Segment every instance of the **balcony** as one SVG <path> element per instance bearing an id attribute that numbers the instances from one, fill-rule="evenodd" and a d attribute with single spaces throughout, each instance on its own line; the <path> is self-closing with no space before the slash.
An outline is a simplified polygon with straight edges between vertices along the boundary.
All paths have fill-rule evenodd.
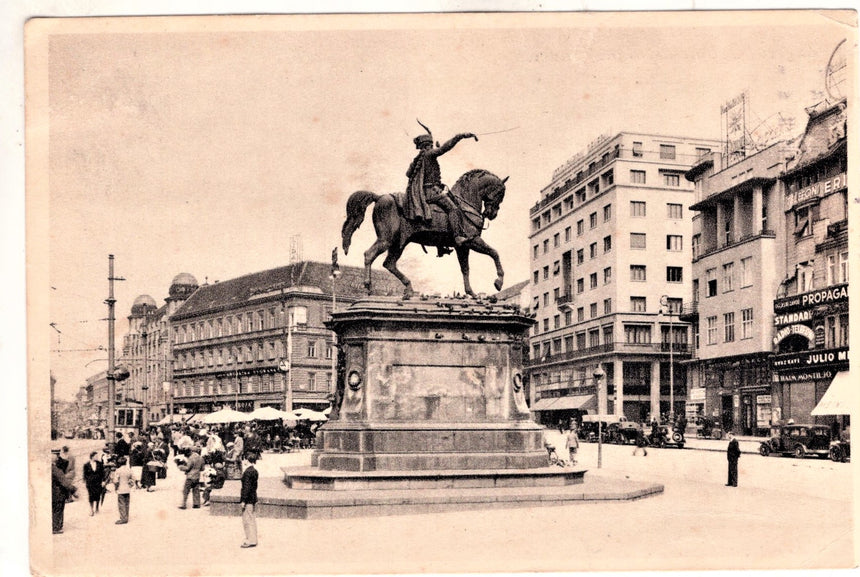
<path id="1" fill-rule="evenodd" d="M 573 300 L 573 296 L 570 294 L 566 294 L 558 297 L 556 304 L 558 308 L 564 310 L 568 309 L 572 307 Z"/>
<path id="2" fill-rule="evenodd" d="M 698 312 L 699 305 L 699 301 L 694 301 L 689 303 L 684 303 L 681 310 L 678 314 L 679 320 L 685 322 L 694 322 L 698 320 L 699 316 L 699 310 Z"/>
<path id="3" fill-rule="evenodd" d="M 776 234 L 774 230 L 766 229 L 762 229 L 756 234 L 748 234 L 743 236 L 737 240 L 732 239 L 731 242 L 727 242 L 720 245 L 706 248 L 702 247 L 697 256 L 695 254 L 692 262 L 694 262 L 711 255 L 756 239 L 763 239 L 767 238 L 772 239 L 776 238 Z"/>
<path id="4" fill-rule="evenodd" d="M 667 343 L 645 343 L 641 344 L 623 343 L 611 343 L 545 356 L 535 359 L 531 359 L 525 363 L 527 368 L 532 368 L 554 363 L 579 360 L 592 356 L 612 353 L 625 354 L 671 354 L 689 356 L 692 349 L 688 343 L 675 343 L 671 345 Z"/>

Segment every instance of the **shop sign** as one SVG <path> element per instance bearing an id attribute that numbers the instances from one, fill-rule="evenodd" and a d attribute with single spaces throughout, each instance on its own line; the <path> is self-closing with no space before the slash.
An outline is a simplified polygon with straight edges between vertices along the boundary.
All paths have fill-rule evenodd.
<path id="1" fill-rule="evenodd" d="M 791 335 L 798 334 L 804 337 L 811 342 L 815 342 L 815 332 L 809 327 L 805 325 L 796 324 L 794 325 L 788 326 L 781 329 L 777 332 L 773 339 L 773 344 L 778 345 L 782 340 Z"/>
<path id="2" fill-rule="evenodd" d="M 756 398 L 756 403 L 759 405 L 766 404 L 770 405 L 772 401 L 771 399 L 771 395 L 757 395 Z"/>
<path id="3" fill-rule="evenodd" d="M 704 401 L 706 394 L 706 389 L 702 387 L 696 387 L 690 389 L 689 400 L 692 401 Z"/>
<path id="4" fill-rule="evenodd" d="M 823 289 L 783 298 L 774 301 L 774 312 L 787 312 L 794 309 L 801 309 L 815 306 L 823 304 L 829 304 L 848 300 L 848 284 L 841 284 Z"/>
<path id="5" fill-rule="evenodd" d="M 784 314 L 778 314 L 774 316 L 774 326 L 778 326 L 791 324 L 810 321 L 812 320 L 812 310 L 805 310 L 796 312 Z"/>
<path id="6" fill-rule="evenodd" d="M 786 205 L 790 207 L 821 196 L 825 196 L 846 187 L 847 185 L 847 173 L 842 173 L 788 194 Z"/>
<path id="7" fill-rule="evenodd" d="M 775 376 L 777 382 L 784 383 L 790 383 L 816 381 L 827 380 L 831 379 L 836 373 L 836 371 L 827 369 L 819 369 L 817 370 L 808 370 L 794 371 L 790 373 L 776 373 Z"/>
<path id="8" fill-rule="evenodd" d="M 774 369 L 798 368 L 805 367 L 840 363 L 848 361 L 848 347 L 844 348 L 786 354 L 775 356 L 772 361 L 772 365 Z"/>

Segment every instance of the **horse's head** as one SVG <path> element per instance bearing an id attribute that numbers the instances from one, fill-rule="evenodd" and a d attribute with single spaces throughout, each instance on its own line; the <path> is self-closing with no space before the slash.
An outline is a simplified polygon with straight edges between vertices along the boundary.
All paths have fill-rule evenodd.
<path id="1" fill-rule="evenodd" d="M 494 175 L 488 173 L 486 179 L 488 182 L 483 186 L 481 197 L 483 204 L 482 216 L 490 221 L 497 217 L 500 205 L 504 198 L 506 190 L 505 184 L 509 177 L 505 177 L 504 179 L 500 179 Z"/>

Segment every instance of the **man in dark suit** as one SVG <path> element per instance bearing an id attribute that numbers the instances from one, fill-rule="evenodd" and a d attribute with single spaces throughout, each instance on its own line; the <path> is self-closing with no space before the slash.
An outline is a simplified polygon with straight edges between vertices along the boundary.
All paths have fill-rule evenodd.
<path id="1" fill-rule="evenodd" d="M 117 431 L 116 436 L 116 440 L 114 448 L 114 454 L 118 457 L 128 457 L 130 450 L 130 446 L 128 442 L 124 439 L 123 433 Z"/>
<path id="2" fill-rule="evenodd" d="M 53 455 L 52 468 L 52 524 L 53 534 L 62 534 L 64 522 L 64 510 L 68 496 L 74 491 L 74 486 L 68 481 L 66 468 L 68 464 L 60 455 L 60 450 L 52 451 Z"/>
<path id="3" fill-rule="evenodd" d="M 257 532 L 255 514 L 257 499 L 258 473 L 254 465 L 257 459 L 256 453 L 246 453 L 245 460 L 247 464 L 241 478 L 241 496 L 240 500 L 242 508 L 243 527 L 245 534 L 245 541 L 242 543 L 241 548 L 248 548 L 257 546 Z"/>
<path id="4" fill-rule="evenodd" d="M 738 461 L 741 453 L 738 442 L 732 433 L 728 433 L 729 442 L 727 450 L 728 470 L 728 481 L 726 486 L 738 487 Z"/>

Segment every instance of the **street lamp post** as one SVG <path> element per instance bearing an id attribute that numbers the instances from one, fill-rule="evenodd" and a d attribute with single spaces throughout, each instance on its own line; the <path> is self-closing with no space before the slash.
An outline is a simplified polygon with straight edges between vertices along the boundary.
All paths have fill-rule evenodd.
<path id="1" fill-rule="evenodd" d="M 593 373 L 593 376 L 598 397 L 601 398 L 602 388 L 602 380 L 605 374 L 599 363 Z M 598 413 L 598 462 L 597 467 L 602 468 L 602 420 L 604 415 Z M 598 412 L 599 413 L 601 409 L 599 407 Z"/>
<path id="2" fill-rule="evenodd" d="M 673 344 L 674 340 L 673 319 L 673 312 L 667 295 L 663 295 L 661 298 L 661 305 L 666 310 L 669 317 L 670 324 L 669 329 L 669 384 L 670 398 L 669 419 L 670 423 L 674 422 L 674 365 L 673 352 L 674 348 Z"/>
<path id="3" fill-rule="evenodd" d="M 142 388 L 143 412 L 141 422 L 141 427 L 143 431 L 147 431 L 149 409 L 148 396 L 149 383 L 148 382 L 149 367 L 148 346 L 147 338 L 148 336 L 148 330 L 145 324 L 144 324 L 141 331 L 142 345 L 144 354 L 143 363 L 143 379 Z M 147 322 L 145 318 L 143 322 Z"/>

